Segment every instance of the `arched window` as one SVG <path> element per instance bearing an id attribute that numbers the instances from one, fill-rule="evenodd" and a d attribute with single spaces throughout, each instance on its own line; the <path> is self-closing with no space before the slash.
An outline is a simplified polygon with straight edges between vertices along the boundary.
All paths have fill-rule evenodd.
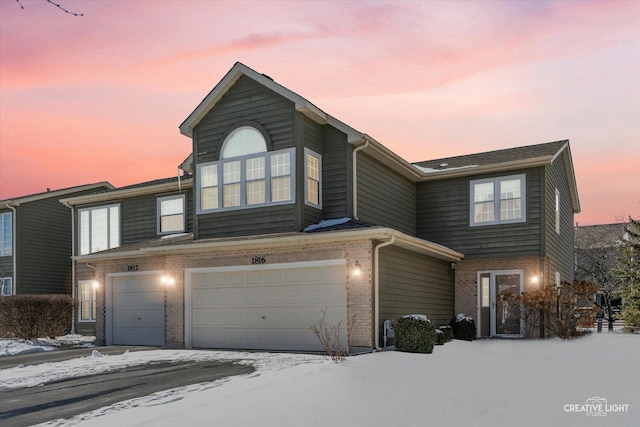
<path id="1" fill-rule="evenodd" d="M 230 133 L 223 142 L 221 154 L 221 159 L 226 159 L 260 153 L 267 151 L 267 144 L 265 139 L 261 132 L 252 126 L 241 126 Z"/>

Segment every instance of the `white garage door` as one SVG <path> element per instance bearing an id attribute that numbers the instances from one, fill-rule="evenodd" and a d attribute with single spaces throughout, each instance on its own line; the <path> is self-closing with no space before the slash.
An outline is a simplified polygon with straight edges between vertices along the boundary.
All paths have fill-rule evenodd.
<path id="1" fill-rule="evenodd" d="M 110 344 L 119 345 L 150 345 L 159 346 L 164 345 L 164 322 L 165 318 L 164 303 L 164 288 L 160 280 L 161 276 L 156 274 L 152 275 L 137 274 L 133 275 L 112 277 L 110 289 L 108 293 L 107 312 L 110 316 L 107 320 L 107 339 L 111 337 Z"/>
<path id="2" fill-rule="evenodd" d="M 196 270 L 189 270 L 190 279 L 187 285 L 187 322 L 187 345 L 191 347 L 314 351 L 323 350 L 316 337 L 308 328 L 322 317 L 322 310 L 326 308 L 326 323 L 331 326 L 342 322 L 340 334 L 342 346 L 346 346 L 346 325 L 347 319 L 346 260 L 332 260 L 312 262 L 279 264 L 265 266 L 231 267 Z"/>

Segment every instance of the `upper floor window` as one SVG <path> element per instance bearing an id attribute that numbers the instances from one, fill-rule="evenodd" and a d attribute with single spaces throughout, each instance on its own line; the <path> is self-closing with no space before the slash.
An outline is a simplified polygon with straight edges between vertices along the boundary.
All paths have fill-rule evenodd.
<path id="1" fill-rule="evenodd" d="M 79 218 L 79 231 L 80 255 L 88 254 L 113 248 L 120 246 L 120 209 L 119 205 L 111 205 L 80 209 L 78 210 Z"/>
<path id="2" fill-rule="evenodd" d="M 6 277 L 4 278 L 0 278 L 0 296 L 8 296 L 13 295 L 12 278 L 10 277 Z"/>
<path id="3" fill-rule="evenodd" d="M 557 234 L 560 234 L 560 194 L 558 189 L 556 187 L 555 192 L 555 230 Z"/>
<path id="4" fill-rule="evenodd" d="M 12 245 L 13 231 L 12 216 L 12 212 L 6 212 L 4 213 L 0 213 L 0 256 L 12 256 Z"/>
<path id="5" fill-rule="evenodd" d="M 475 226 L 507 223 L 524 222 L 526 219 L 525 204 L 525 174 L 501 177 L 473 180 L 470 183 L 470 225 Z"/>
<path id="6" fill-rule="evenodd" d="M 159 197 L 157 200 L 157 220 L 158 234 L 180 233 L 185 231 L 185 195 L 182 194 L 163 197 Z"/>
<path id="7" fill-rule="evenodd" d="M 321 172 L 322 168 L 321 157 L 320 155 L 310 150 L 305 148 L 305 176 L 306 180 L 305 187 L 305 198 L 306 204 L 316 207 L 321 207 Z"/>
<path id="8" fill-rule="evenodd" d="M 294 189 L 294 148 L 268 152 L 265 138 L 260 131 L 250 126 L 242 126 L 230 133 L 222 144 L 221 160 L 197 165 L 197 212 L 207 212 L 221 210 L 237 209 L 281 203 L 289 203 L 293 201 Z"/>

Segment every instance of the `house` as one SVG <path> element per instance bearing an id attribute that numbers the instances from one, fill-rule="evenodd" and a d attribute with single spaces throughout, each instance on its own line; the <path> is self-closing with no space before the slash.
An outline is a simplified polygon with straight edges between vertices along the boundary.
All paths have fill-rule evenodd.
<path id="1" fill-rule="evenodd" d="M 188 178 L 113 190 L 103 194 L 68 198 L 62 202 L 74 208 L 76 235 L 74 255 L 77 294 L 82 286 L 96 282 L 94 325 L 97 339 L 108 344 L 137 344 L 182 347 L 294 350 L 321 350 L 308 326 L 320 321 L 338 328 L 341 343 L 353 351 L 382 346 L 384 320 L 412 313 L 425 313 L 437 325 L 445 324 L 461 309 L 491 325 L 488 332 L 479 327 L 478 335 L 519 335 L 519 330 L 506 328 L 493 308 L 484 313 L 485 301 L 494 302 L 501 289 L 524 290 L 530 278 L 537 277 L 540 287 L 562 277 L 572 277 L 573 215 L 579 208 L 568 141 L 563 141 L 473 157 L 446 162 L 410 164 L 374 139 L 339 121 L 300 96 L 241 63 L 236 63 L 179 127 L 182 134 L 192 139 L 192 153 L 181 165 Z M 102 236 L 114 233 L 106 245 L 94 245 L 96 232 Z M 110 220 L 89 227 L 95 213 Z"/>
<path id="2" fill-rule="evenodd" d="M 69 208 L 59 203 L 60 198 L 109 190 L 115 188 L 106 182 L 86 185 L 34 194 L 4 200 L 0 200 L 0 283 L 2 296 L 18 294 L 61 294 L 70 293 L 72 282 L 71 244 L 72 240 L 72 222 Z"/>

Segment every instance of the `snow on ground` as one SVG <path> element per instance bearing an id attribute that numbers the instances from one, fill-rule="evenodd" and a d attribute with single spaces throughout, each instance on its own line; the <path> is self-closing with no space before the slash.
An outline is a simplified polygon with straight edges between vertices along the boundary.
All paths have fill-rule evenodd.
<path id="1" fill-rule="evenodd" d="M 0 339 L 0 356 L 4 356 L 21 354 L 55 350 L 57 348 L 65 346 L 74 347 L 92 347 L 96 337 L 90 336 L 85 336 L 72 334 L 70 335 L 62 336 L 55 339 L 43 338 L 35 340 L 26 340 Z"/>
<path id="2" fill-rule="evenodd" d="M 34 378 L 62 378 L 101 369 L 115 369 L 119 366 L 161 360 L 241 359 L 257 367 L 254 373 L 167 391 L 123 402 L 78 416 L 70 420 L 57 420 L 46 425 L 125 426 L 223 425 L 228 426 L 313 426 L 340 425 L 367 426 L 490 426 L 515 425 L 524 426 L 640 426 L 640 392 L 638 364 L 640 357 L 640 336 L 603 332 L 571 341 L 551 340 L 502 340 L 454 341 L 438 347 L 429 355 L 389 351 L 350 357 L 342 364 L 335 364 L 323 356 L 277 353 L 224 352 L 197 350 L 155 350 L 129 353 L 117 356 L 95 355 L 47 365 L 17 367 L 0 371 L 3 386 L 20 387 L 40 383 Z M 595 398 L 606 399 L 609 412 L 587 415 L 586 404 Z"/>

